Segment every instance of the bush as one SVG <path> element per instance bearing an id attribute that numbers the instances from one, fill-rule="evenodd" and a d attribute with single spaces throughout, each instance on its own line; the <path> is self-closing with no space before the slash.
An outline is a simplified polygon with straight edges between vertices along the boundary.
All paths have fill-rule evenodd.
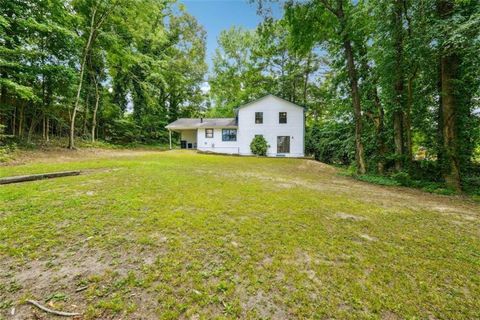
<path id="1" fill-rule="evenodd" d="M 393 179 L 386 176 L 372 175 L 358 175 L 360 176 L 356 176 L 356 179 L 366 182 L 367 182 L 380 185 L 389 186 L 400 186 L 400 183 Z"/>
<path id="2" fill-rule="evenodd" d="M 262 135 L 259 135 L 255 136 L 250 145 L 251 151 L 254 154 L 260 156 L 266 156 L 269 145 L 268 145 L 266 140 L 265 139 Z"/>
<path id="3" fill-rule="evenodd" d="M 456 194 L 456 190 L 450 189 L 446 187 L 441 183 L 431 182 L 422 182 L 416 186 L 420 188 L 424 191 L 443 195 L 452 195 Z"/>
<path id="4" fill-rule="evenodd" d="M 307 128 L 305 139 L 305 150 L 306 154 L 313 155 L 316 160 L 331 164 L 337 164 L 348 165 L 352 163 L 355 157 L 355 152 L 354 139 L 351 135 L 348 127 L 335 122 L 327 123 L 316 123 Z"/>
<path id="5" fill-rule="evenodd" d="M 4 133 L 5 126 L 1 125 L 0 126 L 0 162 L 4 162 L 11 158 L 11 154 L 15 151 L 16 147 L 16 144 L 12 142 L 7 141 L 7 137 Z"/>
<path id="6" fill-rule="evenodd" d="M 417 180 L 432 181 L 437 182 L 441 182 L 443 179 L 441 175 L 441 170 L 439 166 L 438 161 L 426 160 L 419 160 L 410 162 L 410 166 L 408 171 L 412 179 Z"/>
<path id="7" fill-rule="evenodd" d="M 468 175 L 462 178 L 462 184 L 464 191 L 470 194 L 475 195 L 479 195 L 480 197 L 480 175 L 475 175 L 475 172 L 471 172 L 470 175 Z"/>
<path id="8" fill-rule="evenodd" d="M 113 143 L 118 143 L 123 144 L 128 143 L 137 142 L 140 135 L 140 127 L 136 125 L 131 117 L 125 117 L 127 118 L 119 119 L 114 121 L 106 127 L 106 131 L 107 131 L 106 135 L 105 140 L 110 141 Z"/>
<path id="9" fill-rule="evenodd" d="M 409 174 L 405 172 L 400 172 L 392 174 L 391 178 L 403 186 L 412 186 L 412 180 Z"/>

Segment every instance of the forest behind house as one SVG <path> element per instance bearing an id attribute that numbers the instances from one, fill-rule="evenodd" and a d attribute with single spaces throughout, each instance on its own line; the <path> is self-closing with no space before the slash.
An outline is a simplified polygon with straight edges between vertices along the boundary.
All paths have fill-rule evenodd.
<path id="1" fill-rule="evenodd" d="M 306 107 L 306 152 L 322 162 L 348 167 L 348 172 L 360 179 L 376 183 L 411 186 L 442 193 L 467 192 L 480 197 L 480 2 L 476 0 L 335 0 L 289 1 L 283 3 L 283 16 L 277 19 L 272 16 L 268 1 L 253 1 L 264 21 L 254 30 L 234 27 L 221 33 L 210 71 L 206 55 L 206 30 L 188 11 L 188 6 L 169 0 L 0 0 L 0 158 L 5 157 L 16 148 L 53 144 L 60 140 L 66 148 L 74 149 L 80 141 L 100 141 L 112 144 L 166 144 L 169 136 L 164 126 L 180 117 L 232 117 L 234 108 L 270 93 Z"/>

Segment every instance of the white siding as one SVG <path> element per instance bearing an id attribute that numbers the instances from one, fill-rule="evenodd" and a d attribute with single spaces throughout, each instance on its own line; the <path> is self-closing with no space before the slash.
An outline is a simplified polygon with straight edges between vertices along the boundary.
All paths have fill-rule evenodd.
<path id="1" fill-rule="evenodd" d="M 287 157 L 304 157 L 304 109 L 300 107 L 274 96 L 268 96 L 245 106 L 239 109 L 238 118 L 238 125 L 239 129 L 237 138 L 240 155 L 251 155 L 250 144 L 255 135 L 259 134 L 264 136 L 270 146 L 267 153 L 268 156 L 277 156 L 277 136 L 290 136 L 290 153 L 283 155 Z M 255 124 L 255 112 L 263 112 L 263 124 Z M 279 124 L 279 112 L 287 112 L 287 124 Z"/>
<path id="2" fill-rule="evenodd" d="M 206 138 L 205 131 L 206 128 L 199 128 L 197 136 L 198 146 L 198 150 L 211 152 L 231 154 L 239 154 L 238 129 L 237 130 L 237 141 L 222 141 L 222 128 L 214 128 L 214 133 L 213 138 Z"/>

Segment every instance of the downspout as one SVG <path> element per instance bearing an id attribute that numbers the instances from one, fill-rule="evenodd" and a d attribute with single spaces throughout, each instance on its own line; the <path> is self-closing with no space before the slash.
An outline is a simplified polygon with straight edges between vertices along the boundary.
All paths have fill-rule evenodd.
<path id="1" fill-rule="evenodd" d="M 169 149 L 172 150 L 172 136 L 170 128 L 169 131 Z"/>
<path id="2" fill-rule="evenodd" d="M 305 157 L 305 138 L 306 122 L 306 109 L 304 106 L 303 111 L 303 134 L 302 132 L 303 136 L 303 147 L 302 154 L 303 152 L 303 157 Z"/>

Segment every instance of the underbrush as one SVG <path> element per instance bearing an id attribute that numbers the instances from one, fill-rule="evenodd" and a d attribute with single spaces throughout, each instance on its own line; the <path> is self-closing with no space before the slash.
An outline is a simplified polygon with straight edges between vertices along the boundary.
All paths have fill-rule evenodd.
<path id="1" fill-rule="evenodd" d="M 6 144 L 4 145 L 0 145 L 0 162 L 5 162 L 13 158 L 15 150 L 16 150 L 16 145 L 14 144 Z"/>
<path id="2" fill-rule="evenodd" d="M 401 186 L 415 188 L 420 189 L 427 192 L 445 195 L 452 195 L 457 194 L 455 190 L 448 188 L 443 184 L 438 182 L 425 181 L 421 180 L 413 180 L 407 176 L 409 175 L 403 173 L 399 174 L 395 174 L 390 176 L 384 176 L 371 174 L 357 175 L 349 175 L 361 181 L 380 185 L 389 186 Z"/>
<path id="3" fill-rule="evenodd" d="M 355 167 L 349 167 L 344 175 L 350 176 L 358 180 L 370 183 L 387 186 L 401 186 L 419 189 L 427 192 L 445 195 L 453 195 L 458 193 L 454 189 L 448 188 L 437 173 L 436 167 L 436 163 L 419 163 L 413 164 L 409 172 L 404 171 L 396 173 L 391 173 L 384 175 L 369 173 L 361 175 L 356 174 Z M 471 196 L 476 200 L 480 200 L 480 165 L 474 164 L 470 170 L 462 178 L 462 189 L 464 193 Z"/>
<path id="4" fill-rule="evenodd" d="M 138 142 L 130 143 L 114 143 L 103 140 L 97 140 L 93 142 L 89 139 L 76 138 L 75 143 L 75 148 L 90 148 L 113 149 L 138 149 L 166 149 L 168 145 L 160 143 L 143 144 Z M 14 138 L 10 139 L 10 145 L 14 145 L 21 150 L 29 150 L 44 149 L 44 150 L 60 148 L 66 148 L 68 145 L 68 137 L 53 137 L 48 141 L 46 141 L 40 137 L 34 137 L 30 142 L 25 139 Z"/>
<path id="5" fill-rule="evenodd" d="M 16 144 L 10 141 L 8 136 L 4 134 L 4 126 L 0 124 L 0 162 L 5 162 L 9 160 L 13 155 L 13 154 L 16 149 Z"/>

